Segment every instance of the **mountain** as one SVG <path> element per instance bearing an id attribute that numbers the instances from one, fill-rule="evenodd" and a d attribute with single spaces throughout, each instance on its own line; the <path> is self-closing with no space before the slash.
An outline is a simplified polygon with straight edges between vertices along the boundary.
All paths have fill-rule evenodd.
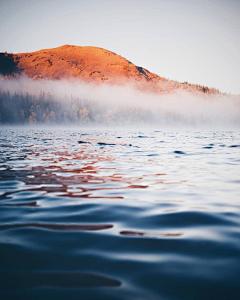
<path id="1" fill-rule="evenodd" d="M 0 53 L 0 72 L 5 78 L 12 77 L 18 77 L 23 75 L 37 80 L 42 79 L 49 79 L 56 80 L 73 78 L 82 80 L 87 83 L 103 84 L 109 84 L 120 85 L 129 83 L 135 85 L 139 90 L 161 93 L 171 92 L 177 89 L 184 89 L 191 92 L 199 92 L 207 94 L 216 94 L 220 92 L 213 88 L 190 84 L 186 82 L 182 83 L 166 79 L 135 65 L 126 59 L 110 51 L 101 48 L 85 46 L 85 47 L 66 45 L 60 47 L 51 49 L 46 49 L 30 53 L 11 54 L 9 53 Z"/>

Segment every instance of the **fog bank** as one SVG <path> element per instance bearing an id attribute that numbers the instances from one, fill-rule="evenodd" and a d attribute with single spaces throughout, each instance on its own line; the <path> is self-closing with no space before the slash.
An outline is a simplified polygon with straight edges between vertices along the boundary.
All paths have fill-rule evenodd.
<path id="1" fill-rule="evenodd" d="M 91 84 L 87 84 L 78 80 L 61 80 L 57 81 L 49 80 L 35 80 L 24 77 L 17 79 L 10 79 L 0 78 L 0 90 L 1 94 L 0 105 L 0 122 L 6 124 L 12 123 L 17 119 L 25 124 L 32 123 L 36 124 L 44 122 L 61 124 L 68 123 L 86 125 L 94 124 L 104 126 L 121 126 L 133 124 L 171 126 L 224 126 L 240 126 L 240 102 L 239 97 L 227 95 L 208 95 L 197 93 L 192 93 L 179 89 L 166 94 L 159 94 L 140 91 L 134 87 L 134 83 L 122 86 L 112 86 L 105 83 L 97 85 Z M 12 103 L 10 112 L 7 107 Z M 7 111 L 7 118 L 5 110 Z"/>

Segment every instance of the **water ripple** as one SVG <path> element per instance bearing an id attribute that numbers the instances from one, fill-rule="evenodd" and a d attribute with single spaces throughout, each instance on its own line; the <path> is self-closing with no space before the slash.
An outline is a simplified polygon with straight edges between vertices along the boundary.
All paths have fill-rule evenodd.
<path id="1" fill-rule="evenodd" d="M 0 130 L 0 278 L 1 295 L 3 299 L 102 299 L 106 300 L 139 299 L 183 299 L 238 299 L 240 270 L 240 193 L 239 156 L 240 132 L 211 131 L 206 132 L 117 130 L 85 130 L 80 129 L 58 130 L 16 128 Z"/>

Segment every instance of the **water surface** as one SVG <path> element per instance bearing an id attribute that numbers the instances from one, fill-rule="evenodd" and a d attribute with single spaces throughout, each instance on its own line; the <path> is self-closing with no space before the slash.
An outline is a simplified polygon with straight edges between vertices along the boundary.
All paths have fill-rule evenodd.
<path id="1" fill-rule="evenodd" d="M 215 131 L 199 132 L 189 131 L 85 130 L 8 129 L 0 129 L 0 289 L 4 299 L 192 299 L 237 299 L 240 293 L 240 133 L 236 131 Z"/>

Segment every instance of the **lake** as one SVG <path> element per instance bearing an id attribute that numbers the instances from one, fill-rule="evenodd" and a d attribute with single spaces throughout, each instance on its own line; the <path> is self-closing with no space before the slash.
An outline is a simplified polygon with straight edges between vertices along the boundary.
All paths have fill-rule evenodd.
<path id="1" fill-rule="evenodd" d="M 2 299 L 110 299 L 172 299 L 238 299 L 240 292 L 240 132 L 236 131 L 140 130 L 91 129 L 11 128 L 0 129 L 0 286 Z"/>

